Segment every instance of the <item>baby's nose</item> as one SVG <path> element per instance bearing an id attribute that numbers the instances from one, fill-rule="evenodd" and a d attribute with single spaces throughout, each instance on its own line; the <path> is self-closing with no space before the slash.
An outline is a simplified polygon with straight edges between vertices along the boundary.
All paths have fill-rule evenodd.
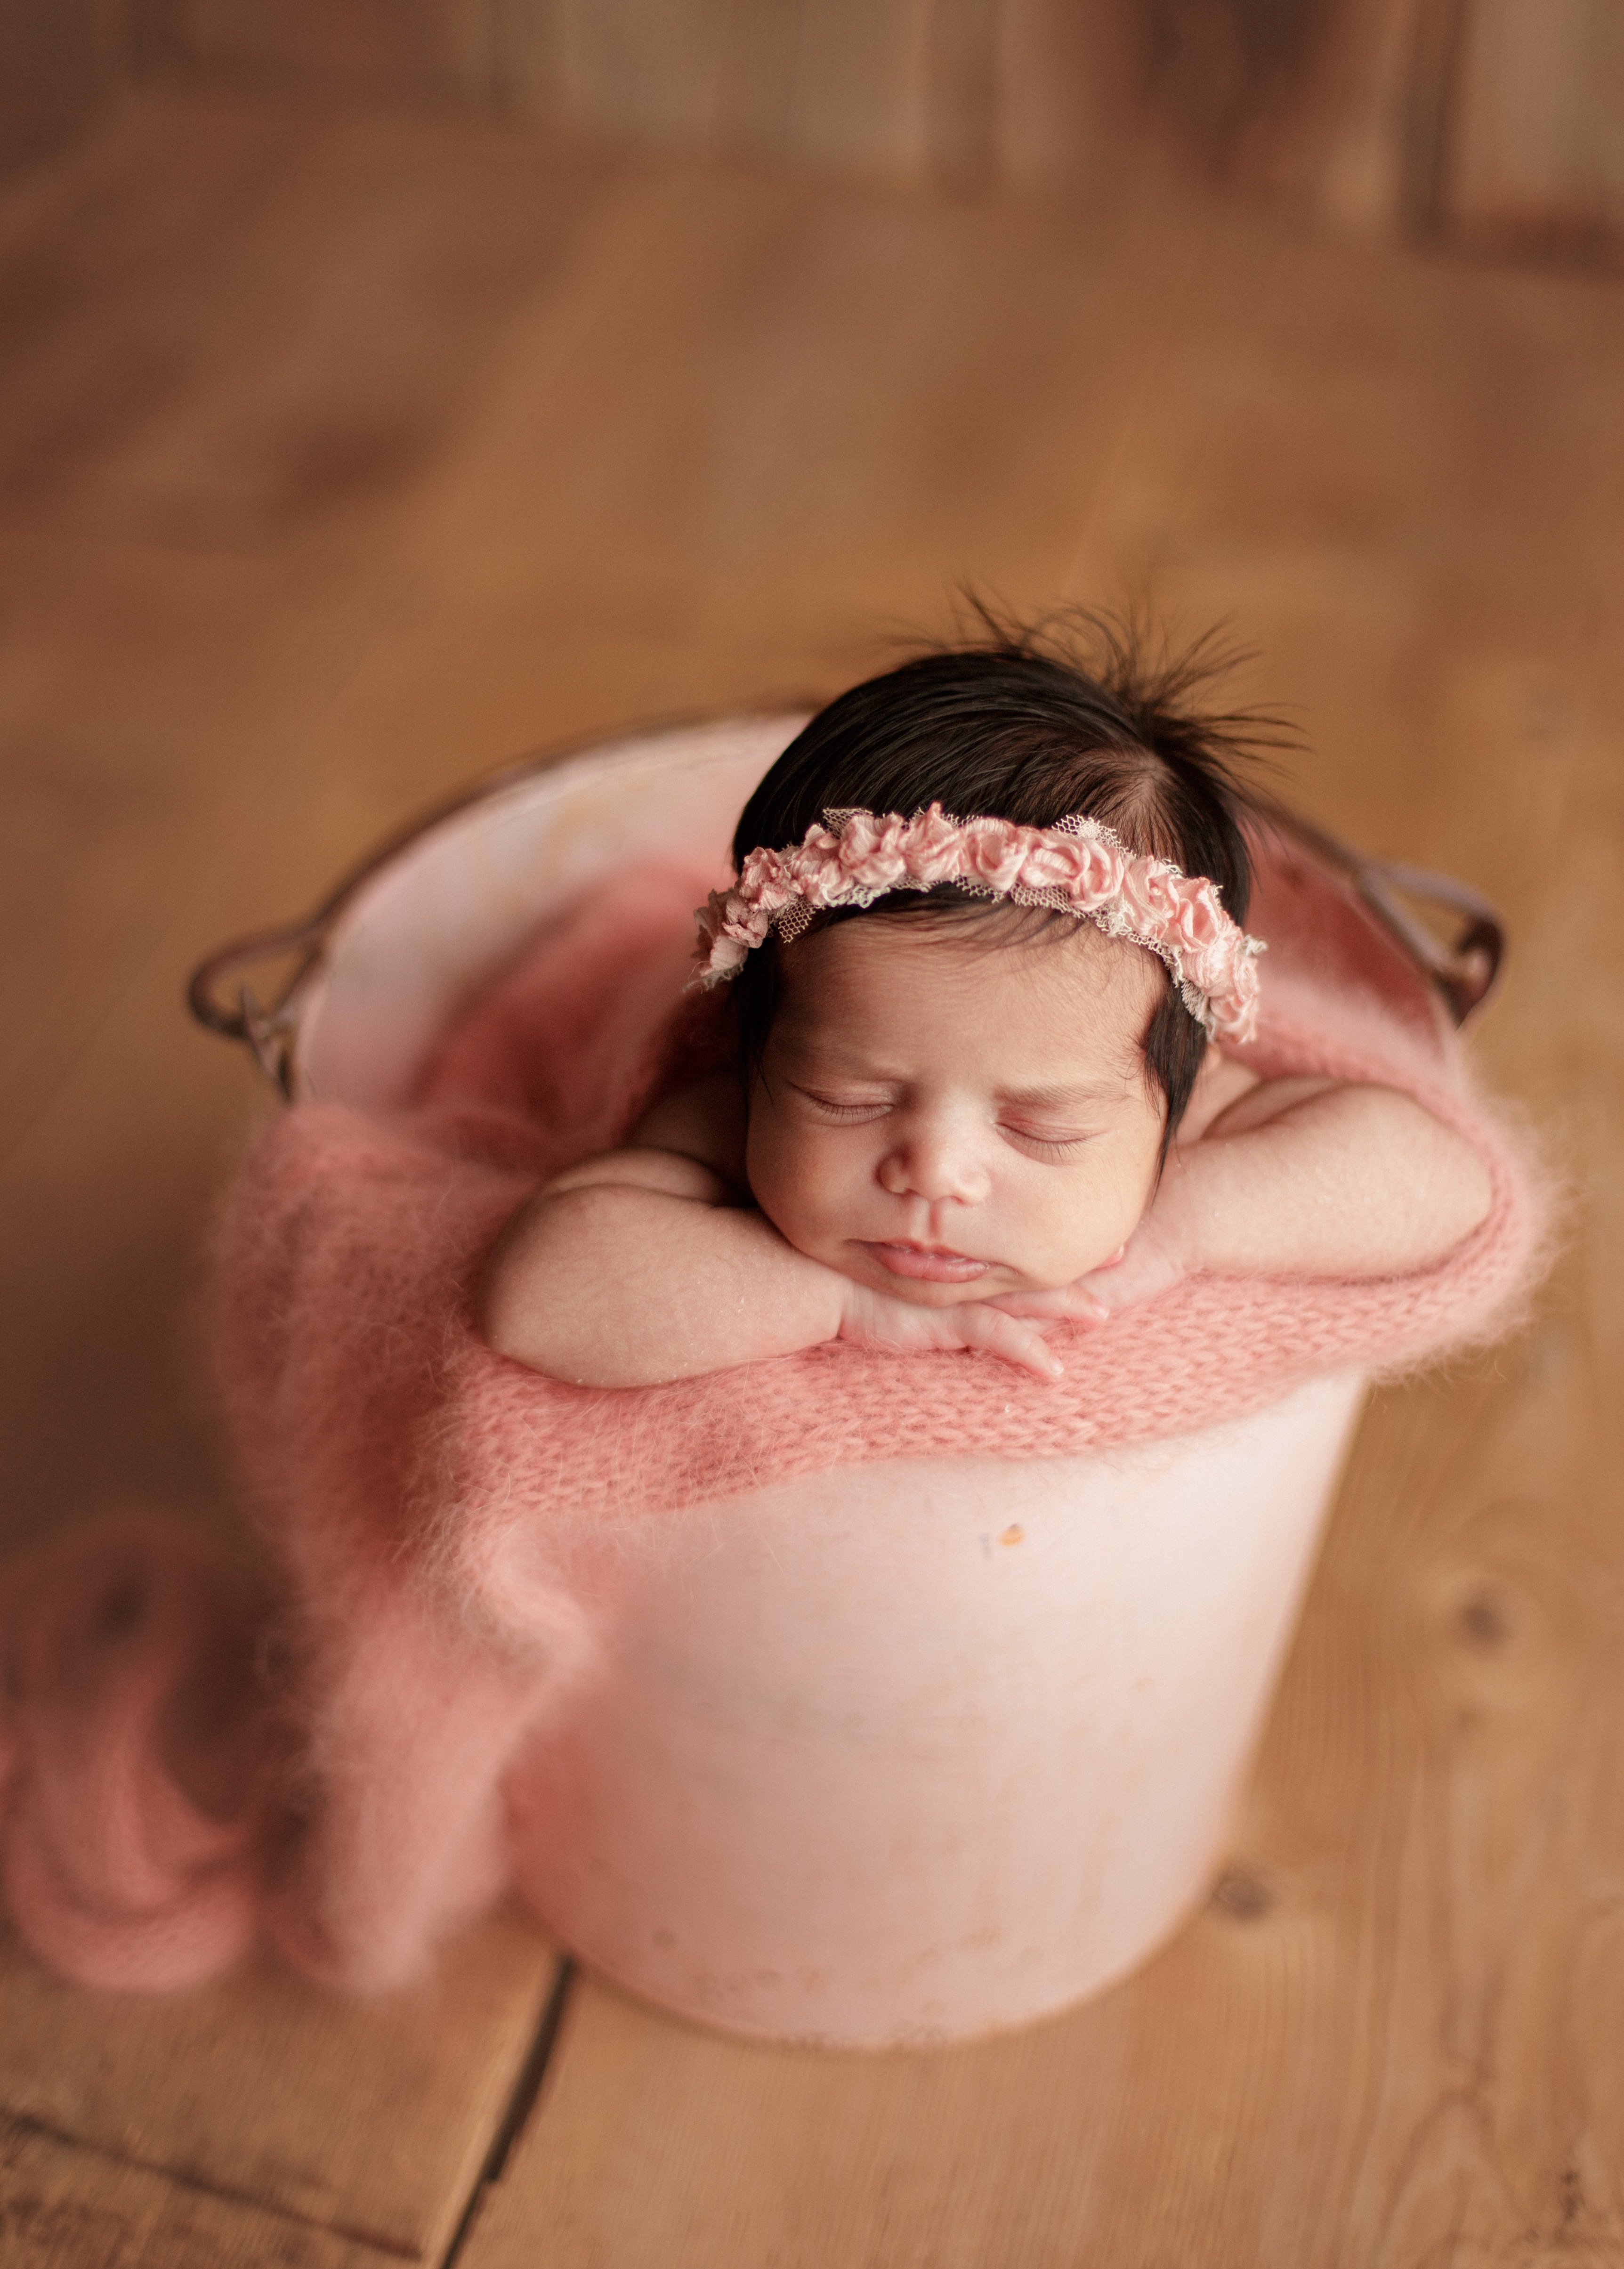
<path id="1" fill-rule="evenodd" d="M 949 1127 L 924 1126 L 910 1129 L 886 1154 L 880 1164 L 879 1179 L 889 1194 L 919 1197 L 929 1202 L 947 1201 L 976 1204 L 986 1196 L 990 1181 L 976 1145 Z"/>

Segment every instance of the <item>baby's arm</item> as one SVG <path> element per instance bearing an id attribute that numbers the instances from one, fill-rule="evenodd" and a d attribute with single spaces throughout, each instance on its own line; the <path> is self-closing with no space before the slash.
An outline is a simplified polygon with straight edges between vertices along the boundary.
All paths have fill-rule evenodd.
<path id="1" fill-rule="evenodd" d="M 1056 1306 L 1022 1304 L 1021 1312 L 1102 1316 L 1147 1299 L 1190 1273 L 1375 1277 L 1408 1273 L 1441 1260 L 1485 1220 L 1492 1201 L 1487 1171 L 1473 1145 L 1394 1089 L 1304 1078 L 1259 1083 L 1224 1059 L 1215 1059 L 1171 1154 L 1154 1202 L 1131 1239 L 1121 1265 L 1080 1279 Z"/>
<path id="2" fill-rule="evenodd" d="M 1177 1152 L 1152 1214 L 1191 1267 L 1218 1272 L 1361 1277 L 1406 1274 L 1441 1260 L 1483 1222 L 1492 1203 L 1488 1174 L 1475 1148 L 1411 1098 L 1390 1088 L 1302 1080 L 1261 1083 L 1214 1117 L 1200 1142 Z"/>
<path id="3" fill-rule="evenodd" d="M 626 1388 L 695 1377 L 845 1337 L 897 1352 L 978 1347 L 1052 1378 L 1060 1367 L 1044 1345 L 1043 1327 L 977 1304 L 932 1312 L 859 1286 L 792 1247 L 743 1194 L 742 1114 L 729 1110 L 732 1081 L 707 1082 L 650 1113 L 631 1147 L 590 1158 L 546 1184 L 516 1215 L 488 1263 L 479 1297 L 479 1329 L 494 1350 L 571 1385 Z"/>
<path id="4" fill-rule="evenodd" d="M 481 1299 L 481 1331 L 495 1350 L 569 1383 L 608 1386 L 638 1386 L 696 1375 L 795 1349 L 836 1336 L 841 1322 L 840 1279 L 794 1251 L 715 1171 L 694 1158 L 650 1147 L 631 1148 L 591 1158 L 543 1186 L 514 1218 L 487 1268 Z"/>

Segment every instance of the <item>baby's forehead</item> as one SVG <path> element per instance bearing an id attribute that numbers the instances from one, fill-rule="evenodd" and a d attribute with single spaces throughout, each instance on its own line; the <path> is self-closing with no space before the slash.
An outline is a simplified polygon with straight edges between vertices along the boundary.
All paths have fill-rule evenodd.
<path id="1" fill-rule="evenodd" d="M 781 992 L 774 1030 L 788 1044 L 843 1053 L 875 1038 L 896 1041 L 912 1033 L 1018 1061 L 1059 1066 L 1135 1053 L 1167 981 L 1162 965 L 1144 950 L 1067 919 L 1036 923 L 1015 909 L 1016 920 L 934 921 L 926 917 L 856 920 L 827 928 L 779 949 Z"/>
<path id="2" fill-rule="evenodd" d="M 861 917 L 828 925 L 779 949 L 782 991 L 811 1010 L 851 990 L 882 992 L 901 986 L 962 995 L 973 990 L 994 996 L 1042 998 L 1061 1008 L 1081 998 L 1151 1002 L 1162 991 L 1165 974 L 1159 958 L 1137 944 L 1105 935 L 1090 921 L 1037 909 L 970 903 L 963 907 Z"/>

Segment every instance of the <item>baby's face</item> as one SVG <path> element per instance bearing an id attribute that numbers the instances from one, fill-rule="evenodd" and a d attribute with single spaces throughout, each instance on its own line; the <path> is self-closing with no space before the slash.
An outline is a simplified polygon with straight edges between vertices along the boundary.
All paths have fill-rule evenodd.
<path id="1" fill-rule="evenodd" d="M 1166 979 L 1148 952 L 1106 938 L 1089 925 L 1001 944 L 992 927 L 880 920 L 834 925 L 782 950 L 782 1000 L 750 1097 L 746 1169 L 756 1201 L 793 1245 L 850 1278 L 923 1305 L 941 1306 L 1065 1284 L 1111 1258 L 1136 1226 L 1153 1191 L 1163 1117 L 1145 1081 L 1140 1042 Z"/>

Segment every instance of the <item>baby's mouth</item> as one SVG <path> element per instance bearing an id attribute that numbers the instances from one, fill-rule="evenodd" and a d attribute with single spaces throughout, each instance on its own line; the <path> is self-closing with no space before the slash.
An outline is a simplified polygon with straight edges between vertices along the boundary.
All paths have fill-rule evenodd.
<path id="1" fill-rule="evenodd" d="M 893 1275 L 933 1282 L 968 1283 L 985 1275 L 994 1264 L 985 1260 L 974 1260 L 947 1248 L 926 1247 L 907 1243 L 860 1241 L 866 1251 Z"/>

